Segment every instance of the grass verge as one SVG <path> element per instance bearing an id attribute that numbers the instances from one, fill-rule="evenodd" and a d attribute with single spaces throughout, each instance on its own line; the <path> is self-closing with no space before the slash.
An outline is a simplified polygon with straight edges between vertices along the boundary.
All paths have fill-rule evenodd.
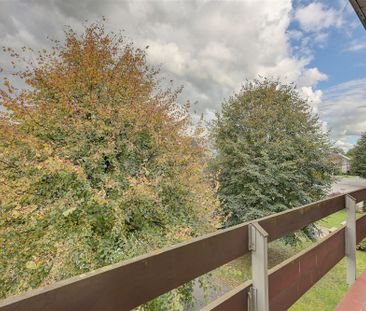
<path id="1" fill-rule="evenodd" d="M 293 311 L 303 311 L 316 310 L 329 311 L 333 310 L 343 297 L 350 287 L 346 283 L 346 261 L 344 258 L 307 292 L 288 310 Z M 361 251 L 357 251 L 357 270 L 358 276 L 366 267 L 366 253 Z"/>

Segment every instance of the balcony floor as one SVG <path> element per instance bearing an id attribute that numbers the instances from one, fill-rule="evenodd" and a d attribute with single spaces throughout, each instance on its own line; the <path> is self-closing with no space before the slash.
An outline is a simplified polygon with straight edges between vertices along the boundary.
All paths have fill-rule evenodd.
<path id="1" fill-rule="evenodd" d="M 357 279 L 350 289 L 346 294 L 340 303 L 336 307 L 335 311 L 366 311 L 366 268 L 362 273 Z"/>

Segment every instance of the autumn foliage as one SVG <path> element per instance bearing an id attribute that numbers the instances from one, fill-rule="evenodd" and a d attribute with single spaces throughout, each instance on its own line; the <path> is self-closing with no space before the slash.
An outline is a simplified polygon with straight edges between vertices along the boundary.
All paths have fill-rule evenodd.
<path id="1" fill-rule="evenodd" d="M 78 36 L 72 29 L 67 29 L 65 43 L 54 41 L 52 49 L 40 51 L 35 61 L 27 62 L 27 48 L 20 53 L 10 49 L 5 50 L 13 57 L 14 77 L 12 84 L 7 78 L 0 87 L 0 105 L 6 108 L 0 111 L 0 297 L 43 285 L 137 255 L 159 247 L 195 236 L 209 229 L 209 217 L 216 204 L 204 173 L 207 151 L 198 131 L 193 132 L 187 108 L 176 103 L 179 90 L 162 86 L 158 71 L 147 64 L 145 50 L 137 49 L 119 34 L 106 33 L 102 25 L 94 24 L 86 27 L 82 36 Z M 25 87 L 19 88 L 19 81 L 23 81 Z"/>

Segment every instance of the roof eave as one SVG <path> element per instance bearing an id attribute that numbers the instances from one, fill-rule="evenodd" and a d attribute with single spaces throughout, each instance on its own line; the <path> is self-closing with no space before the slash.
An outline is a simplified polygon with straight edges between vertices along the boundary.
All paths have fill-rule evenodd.
<path id="1" fill-rule="evenodd" d="M 349 0 L 354 9 L 363 25 L 366 30 L 366 13 L 364 9 L 362 9 L 361 5 L 360 5 L 358 0 Z"/>

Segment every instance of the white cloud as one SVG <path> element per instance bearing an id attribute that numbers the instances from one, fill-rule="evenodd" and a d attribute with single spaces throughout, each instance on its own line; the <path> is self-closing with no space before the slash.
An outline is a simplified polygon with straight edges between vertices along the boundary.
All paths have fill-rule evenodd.
<path id="1" fill-rule="evenodd" d="M 360 80 L 354 80 L 339 84 L 324 91 L 323 101 L 322 102 L 319 109 L 321 118 L 326 121 L 331 135 L 338 145 L 343 147 L 348 148 L 351 142 L 366 131 L 366 121 L 365 117 L 366 113 L 366 79 L 362 79 Z"/>
<path id="2" fill-rule="evenodd" d="M 319 106 L 322 100 L 323 92 L 320 90 L 315 90 L 311 87 L 304 87 L 306 86 L 299 88 L 300 93 L 308 100 L 310 104 L 313 108 L 314 112 L 317 113 L 319 112 Z"/>
<path id="3" fill-rule="evenodd" d="M 325 74 L 319 71 L 318 68 L 314 67 L 305 70 L 299 81 L 300 85 L 305 85 L 314 86 L 320 81 L 324 81 L 328 79 L 328 76 Z"/>
<path id="4" fill-rule="evenodd" d="M 161 43 L 157 41 L 152 42 L 152 41 L 147 40 L 146 43 L 149 47 L 148 53 L 148 57 L 151 62 L 157 64 L 164 60 L 164 65 L 166 69 L 170 72 L 175 74 L 179 76 L 183 76 L 187 72 L 188 68 L 188 63 L 190 58 L 190 54 L 181 50 L 176 44 L 172 42 L 166 43 Z"/>
<path id="5" fill-rule="evenodd" d="M 357 40 L 355 40 L 351 42 L 348 47 L 344 49 L 345 51 L 352 52 L 358 52 L 366 50 L 366 42 Z"/>
<path id="6" fill-rule="evenodd" d="M 302 94 L 311 101 L 316 112 L 322 98 L 322 92 L 316 89 L 317 82 L 326 80 L 328 76 L 315 67 L 307 68 L 312 56 L 311 43 L 323 44 L 327 38 L 326 28 L 333 26 L 338 27 L 342 21 L 336 9 L 329 9 L 319 3 L 314 3 L 296 10 L 295 15 L 303 30 L 288 29 L 294 14 L 291 0 L 261 1 L 252 0 L 234 1 L 139 1 L 89 0 L 19 1 L 3 0 L 1 4 L 0 17 L 0 39 L 3 45 L 17 47 L 28 45 L 36 49 L 47 47 L 51 44 L 46 38 L 63 39 L 63 25 L 70 25 L 80 32 L 84 20 L 94 21 L 106 16 L 106 30 L 125 30 L 125 34 L 141 48 L 149 44 L 148 59 L 152 64 L 161 65 L 163 75 L 175 81 L 177 85 L 184 84 L 184 90 L 181 98 L 182 102 L 188 99 L 192 102 L 200 102 L 192 108 L 210 119 L 219 108 L 223 100 L 239 89 L 242 82 L 246 79 L 252 79 L 259 75 L 279 78 L 284 81 L 297 83 Z M 291 46 L 290 40 L 297 40 L 300 45 L 297 49 Z M 304 31 L 317 31 L 311 39 Z M 9 61 L 1 55 L 0 67 Z"/>
<path id="7" fill-rule="evenodd" d="M 341 140 L 337 140 L 334 144 L 335 146 L 340 148 L 344 150 L 346 153 L 349 150 L 353 147 L 353 144 L 351 143 L 346 142 Z"/>
<path id="8" fill-rule="evenodd" d="M 312 31 L 317 32 L 332 26 L 338 27 L 342 26 L 343 22 L 342 15 L 336 9 L 332 8 L 328 8 L 323 4 L 319 2 L 312 2 L 306 6 L 302 6 L 297 9 L 295 13 L 295 17 L 299 23 L 302 29 L 308 32 Z"/>

